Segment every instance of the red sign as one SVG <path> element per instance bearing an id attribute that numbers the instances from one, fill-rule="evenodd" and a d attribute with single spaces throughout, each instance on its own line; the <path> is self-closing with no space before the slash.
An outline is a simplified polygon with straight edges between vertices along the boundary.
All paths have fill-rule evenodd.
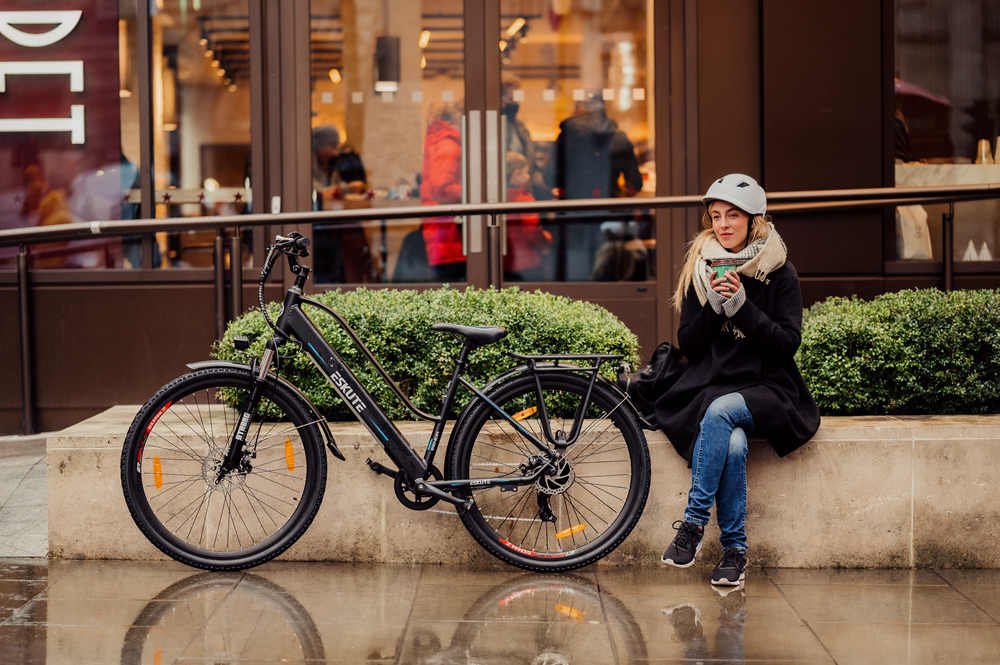
<path id="1" fill-rule="evenodd" d="M 40 3 L 35 0 L 5 0 L 0 15 L 0 228 L 94 219 L 83 202 L 88 193 L 75 190 L 93 174 L 121 165 L 121 139 L 118 40 L 118 0 L 64 0 L 57 9 L 39 9 L 56 3 Z M 65 206 L 57 205 L 59 196 L 48 196 L 49 206 L 60 210 L 44 210 L 42 204 L 49 192 L 61 193 Z M 116 186 L 119 197 L 131 183 Z"/>

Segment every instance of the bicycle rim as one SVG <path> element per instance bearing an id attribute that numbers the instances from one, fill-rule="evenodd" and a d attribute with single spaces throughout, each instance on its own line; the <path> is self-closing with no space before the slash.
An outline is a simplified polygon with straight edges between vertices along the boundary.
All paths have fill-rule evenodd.
<path id="1" fill-rule="evenodd" d="M 615 393 L 595 384 L 577 440 L 568 446 L 556 469 L 534 483 L 507 492 L 498 487 L 471 490 L 476 506 L 462 515 L 463 523 L 487 550 L 511 564 L 534 570 L 567 570 L 589 564 L 608 554 L 627 536 L 639 518 L 649 490 L 649 459 L 644 437 L 627 405 Z M 539 466 L 538 452 L 519 428 L 523 428 L 545 442 L 534 376 L 519 377 L 495 390 L 489 399 L 519 424 L 515 426 L 484 402 L 471 413 L 466 426 L 460 432 L 450 456 L 450 477 L 477 479 L 524 476 Z M 587 392 L 588 379 L 575 374 L 543 374 L 542 389 L 551 433 L 570 435 L 577 409 Z"/>
<path id="2" fill-rule="evenodd" d="M 210 369 L 186 375 L 165 386 L 140 410 L 129 433 L 122 459 L 123 490 L 136 524 L 158 548 L 179 561 L 207 569 L 239 569 L 261 564 L 290 546 L 309 525 L 321 501 L 326 475 L 325 456 L 307 412 L 289 392 L 271 384 L 264 386 L 262 403 L 250 423 L 247 435 L 245 466 L 220 478 L 218 472 L 249 391 L 249 371 Z"/>

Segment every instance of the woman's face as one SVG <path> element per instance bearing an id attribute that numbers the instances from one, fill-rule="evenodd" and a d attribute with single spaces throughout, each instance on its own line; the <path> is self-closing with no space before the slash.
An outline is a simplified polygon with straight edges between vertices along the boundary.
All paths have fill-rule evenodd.
<path id="1" fill-rule="evenodd" d="M 749 215 L 731 204 L 721 201 L 714 201 L 708 209 L 712 225 L 712 229 L 719 243 L 727 250 L 731 252 L 739 252 L 746 246 L 749 226 Z"/>

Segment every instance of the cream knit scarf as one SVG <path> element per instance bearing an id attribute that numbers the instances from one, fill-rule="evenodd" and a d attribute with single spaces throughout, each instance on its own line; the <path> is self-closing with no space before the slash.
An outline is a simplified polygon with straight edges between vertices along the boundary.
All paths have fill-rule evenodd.
<path id="1" fill-rule="evenodd" d="M 709 263 L 715 259 L 732 259 L 737 266 L 736 272 L 753 278 L 759 281 L 764 281 L 768 274 L 784 265 L 787 258 L 787 247 L 772 223 L 768 222 L 769 231 L 766 236 L 749 244 L 740 252 L 730 252 L 720 245 L 714 235 L 706 239 L 700 250 L 700 260 L 696 263 L 692 279 L 700 305 L 704 305 L 707 300 L 707 292 L 711 287 L 710 281 L 715 274 Z"/>

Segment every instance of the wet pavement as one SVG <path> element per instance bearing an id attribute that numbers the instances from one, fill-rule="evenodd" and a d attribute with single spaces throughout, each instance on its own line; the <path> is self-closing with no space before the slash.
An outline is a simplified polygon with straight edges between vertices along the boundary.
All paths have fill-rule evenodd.
<path id="1" fill-rule="evenodd" d="M 707 582 L 710 568 L 679 569 L 594 567 L 568 575 L 537 575 L 504 568 L 482 570 L 426 565 L 403 566 L 273 562 L 244 574 L 203 573 L 171 562 L 78 561 L 0 558 L 0 663 L 144 664 L 203 663 L 503 664 L 535 665 L 641 663 L 913 663 L 1000 663 L 1000 571 L 750 569 L 746 586 L 721 596 Z"/>

